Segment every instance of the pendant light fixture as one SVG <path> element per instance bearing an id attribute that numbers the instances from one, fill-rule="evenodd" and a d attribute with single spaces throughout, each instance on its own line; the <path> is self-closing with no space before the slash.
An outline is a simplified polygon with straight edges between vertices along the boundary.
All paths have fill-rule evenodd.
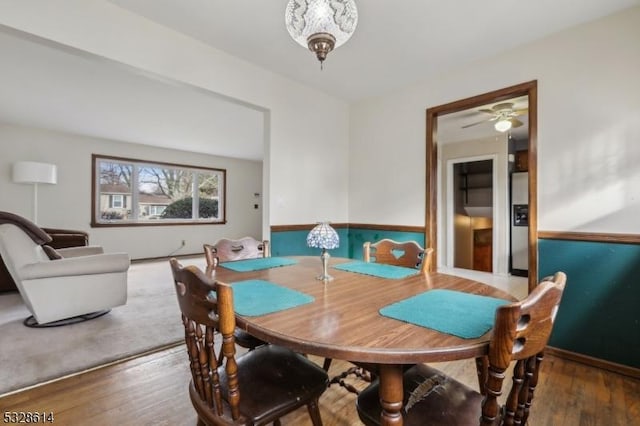
<path id="1" fill-rule="evenodd" d="M 285 10 L 285 21 L 288 32 L 297 43 L 315 53 L 317 58 L 320 62 L 321 67 L 329 52 L 345 43 L 352 35 L 356 28 L 358 17 L 357 8 L 354 0 L 289 0 Z"/>

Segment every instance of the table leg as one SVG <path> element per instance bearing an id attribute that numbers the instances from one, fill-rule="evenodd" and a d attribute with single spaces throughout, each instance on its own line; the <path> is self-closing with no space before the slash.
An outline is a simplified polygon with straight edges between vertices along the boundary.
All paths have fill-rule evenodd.
<path id="1" fill-rule="evenodd" d="M 400 426 L 403 424 L 402 410 L 403 392 L 403 370 L 401 365 L 393 364 L 380 364 L 379 391 L 380 403 L 382 408 L 381 417 L 381 425 L 385 426 L 389 425 Z"/>

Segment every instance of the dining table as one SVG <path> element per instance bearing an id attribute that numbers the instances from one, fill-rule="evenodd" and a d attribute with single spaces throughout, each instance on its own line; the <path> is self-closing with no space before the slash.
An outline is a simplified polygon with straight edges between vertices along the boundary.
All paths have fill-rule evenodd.
<path id="1" fill-rule="evenodd" d="M 462 277 L 435 272 L 424 273 L 407 271 L 403 274 L 378 274 L 359 269 L 364 263 L 353 259 L 331 257 L 328 270 L 332 280 L 316 279 L 322 272 L 321 258 L 313 256 L 290 256 L 256 260 L 251 268 L 251 260 L 222 263 L 209 272 L 215 280 L 233 285 L 236 326 L 267 342 L 284 346 L 300 353 L 334 359 L 377 364 L 379 368 L 379 391 L 381 407 L 381 425 L 402 425 L 403 385 L 403 365 L 469 359 L 483 359 L 487 356 L 491 329 L 476 331 L 476 335 L 451 334 L 446 328 L 448 324 L 455 327 L 477 310 L 469 304 L 462 313 L 440 312 L 440 308 L 457 304 L 444 301 L 421 305 L 418 298 L 438 293 L 476 297 L 504 304 L 516 300 L 513 296 L 495 287 Z M 406 300 L 408 317 L 399 319 L 381 313 L 397 305 L 400 309 Z M 411 317 L 418 314 L 431 315 L 436 322 L 435 326 L 418 324 Z M 253 299 L 253 305 L 242 307 L 244 299 Z M 491 307 L 490 320 L 492 326 L 495 307 Z M 437 321 L 445 320 L 444 332 Z M 254 296 L 246 296 L 250 290 Z M 353 265 L 359 268 L 346 268 Z"/>

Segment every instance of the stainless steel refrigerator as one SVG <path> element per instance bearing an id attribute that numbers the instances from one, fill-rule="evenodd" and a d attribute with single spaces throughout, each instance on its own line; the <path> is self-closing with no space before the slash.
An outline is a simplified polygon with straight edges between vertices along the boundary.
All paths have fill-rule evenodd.
<path id="1" fill-rule="evenodd" d="M 528 206 L 528 172 L 515 172 L 511 174 L 511 274 L 516 275 L 527 276 L 528 270 L 528 227 L 529 223 Z"/>

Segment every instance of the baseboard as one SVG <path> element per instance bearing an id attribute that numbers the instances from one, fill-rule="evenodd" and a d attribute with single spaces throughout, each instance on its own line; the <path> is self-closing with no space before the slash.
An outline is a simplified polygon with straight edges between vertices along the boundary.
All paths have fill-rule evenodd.
<path id="1" fill-rule="evenodd" d="M 637 379 L 640 379 L 640 368 L 636 368 L 592 357 L 585 355 L 562 349 L 547 346 L 545 350 L 545 355 L 549 355 L 581 363 L 593 367 L 610 371 Z"/>
<path id="2" fill-rule="evenodd" d="M 175 257 L 176 259 L 192 257 L 202 255 L 204 259 L 204 251 L 201 252 L 193 253 L 189 254 L 185 254 L 166 256 L 165 256 L 142 258 L 131 259 L 131 263 L 139 263 L 153 261 L 164 260 L 168 260 Z"/>

